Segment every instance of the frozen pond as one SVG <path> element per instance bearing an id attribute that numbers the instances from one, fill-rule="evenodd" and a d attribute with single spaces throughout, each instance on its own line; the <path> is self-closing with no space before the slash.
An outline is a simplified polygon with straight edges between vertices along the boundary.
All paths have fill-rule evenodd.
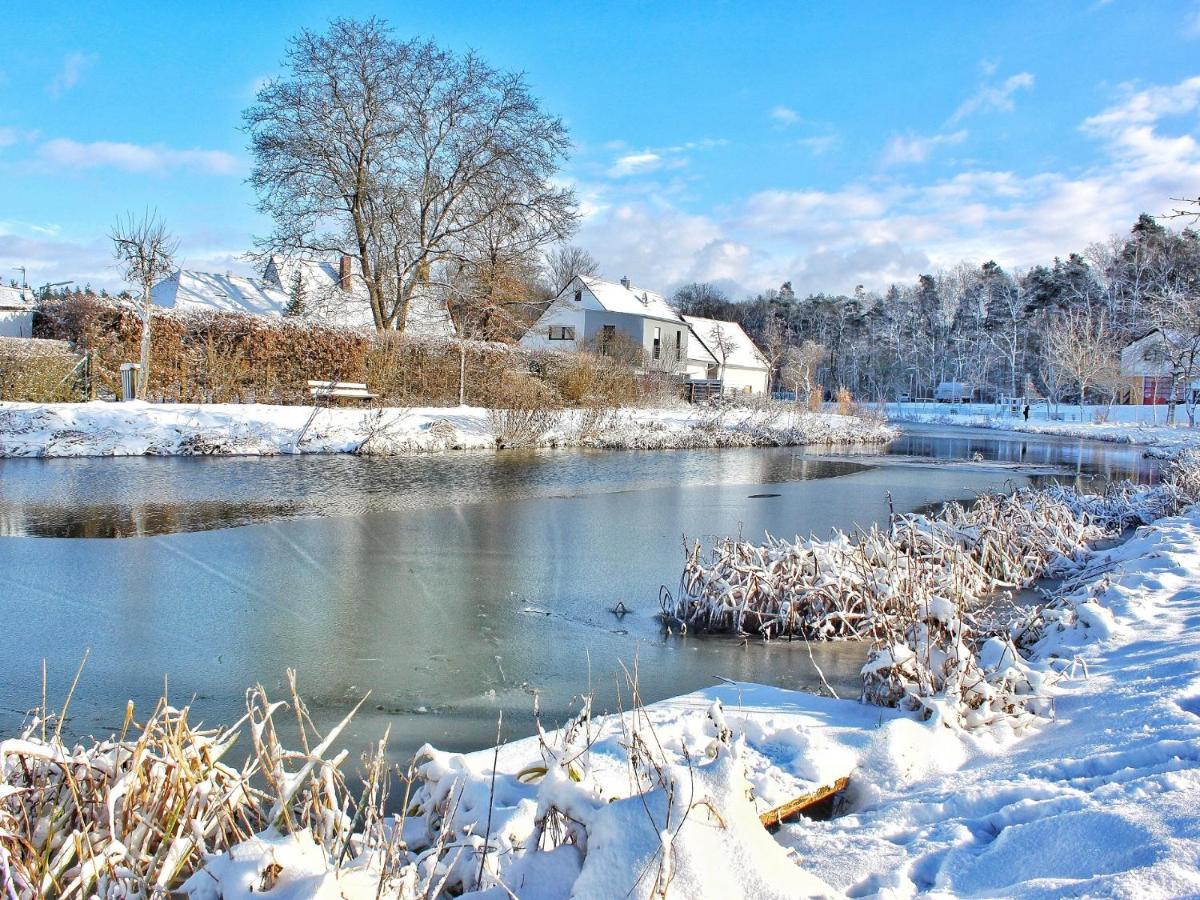
<path id="1" fill-rule="evenodd" d="M 674 588 L 681 568 L 681 536 L 821 533 L 886 518 L 888 491 L 898 512 L 1042 477 L 1152 479 L 1156 470 L 1135 447 L 927 428 L 910 431 L 886 450 L 806 451 L 800 448 L 719 451 L 472 453 L 390 459 L 339 457 L 162 459 L 0 460 L 0 598 L 4 653 L 0 653 L 0 734 L 10 734 L 40 694 L 41 661 L 48 659 L 50 698 L 61 698 L 85 649 L 92 654 L 72 707 L 71 731 L 96 734 L 118 728 L 128 697 L 145 708 L 166 684 L 177 705 L 189 701 L 206 722 L 231 721 L 241 713 L 245 688 L 259 681 L 278 694 L 286 667 L 293 667 L 317 720 L 328 724 L 371 690 L 349 738 L 362 748 L 391 724 L 394 750 L 408 752 L 427 740 L 449 749 L 491 745 L 501 709 L 507 737 L 529 733 L 534 690 L 548 724 L 560 721 L 590 685 L 599 711 L 615 708 L 623 664 L 638 665 L 642 695 L 647 702 L 733 678 L 816 690 L 818 682 L 805 645 L 665 635 L 655 618 L 659 585 Z M 833 687 L 854 692 L 863 649 L 845 644 L 811 648 Z M 620 601 L 632 611 L 621 618 L 609 611 Z"/>

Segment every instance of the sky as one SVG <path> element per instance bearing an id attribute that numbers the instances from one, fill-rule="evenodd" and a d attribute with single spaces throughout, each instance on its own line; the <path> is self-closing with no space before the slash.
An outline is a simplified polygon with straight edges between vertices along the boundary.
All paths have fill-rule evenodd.
<path id="1" fill-rule="evenodd" d="M 1140 212 L 1166 213 L 1175 197 L 1200 195 L 1200 2 L 815 3 L 634 2 L 278 3 L 45 2 L 14 4 L 4 13 L 5 51 L 0 56 L 0 280 L 26 276 L 32 286 L 66 280 L 108 288 L 120 286 L 106 233 L 126 211 L 156 210 L 180 240 L 181 264 L 205 271 L 252 272 L 243 255 L 270 229 L 246 180 L 251 162 L 240 116 L 264 81 L 278 74 L 288 38 L 303 28 L 320 29 L 334 16 L 380 16 L 402 37 L 427 37 L 453 50 L 474 49 L 498 69 L 522 71 L 546 109 L 564 118 L 575 147 L 561 177 L 575 188 L 584 218 L 574 241 L 595 255 L 604 274 L 667 292 L 688 281 L 714 281 L 738 299 L 790 280 L 797 292 L 849 293 L 859 284 L 873 290 L 963 261 L 1027 268 L 1126 231 Z"/>

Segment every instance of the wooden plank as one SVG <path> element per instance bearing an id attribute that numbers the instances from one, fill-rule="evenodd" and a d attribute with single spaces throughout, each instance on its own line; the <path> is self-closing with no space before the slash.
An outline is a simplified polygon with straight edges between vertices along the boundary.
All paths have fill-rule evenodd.
<path id="1" fill-rule="evenodd" d="M 831 784 L 822 786 L 813 791 L 790 800 L 760 815 L 760 820 L 764 826 L 769 828 L 776 827 L 788 820 L 796 817 L 805 810 L 842 791 L 848 786 L 849 776 L 845 776 L 838 779 Z"/>
<path id="2" fill-rule="evenodd" d="M 339 389 L 362 390 L 366 390 L 368 386 L 364 383 L 341 382 L 309 380 L 307 383 L 310 388 Z"/>
<path id="3" fill-rule="evenodd" d="M 363 390 L 327 389 L 312 389 L 312 395 L 316 397 L 350 398 L 363 399 L 373 399 L 375 395 Z"/>

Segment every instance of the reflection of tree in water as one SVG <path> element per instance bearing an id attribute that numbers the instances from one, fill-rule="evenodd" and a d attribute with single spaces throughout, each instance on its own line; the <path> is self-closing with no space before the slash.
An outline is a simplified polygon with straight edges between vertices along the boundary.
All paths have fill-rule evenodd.
<path id="1" fill-rule="evenodd" d="M 69 538 L 122 538 L 199 531 L 240 526 L 272 519 L 299 515 L 303 510 L 295 503 L 199 501 L 174 503 L 154 503 L 65 506 L 45 504 L 0 505 L 0 535 Z"/>

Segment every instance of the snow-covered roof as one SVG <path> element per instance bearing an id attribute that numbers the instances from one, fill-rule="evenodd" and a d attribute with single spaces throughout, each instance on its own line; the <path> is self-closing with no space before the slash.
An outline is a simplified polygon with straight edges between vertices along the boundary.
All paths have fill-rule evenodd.
<path id="1" fill-rule="evenodd" d="M 327 260 L 272 256 L 265 275 L 290 294 L 298 280 L 303 289 L 307 315 L 314 319 L 348 327 L 375 327 L 367 287 L 360 276 L 361 268 L 357 259 L 349 256 L 350 276 L 348 284 L 343 287 L 340 269 L 341 263 Z M 447 337 L 454 335 L 454 328 L 446 304 L 435 297 L 434 292 L 418 290 L 411 300 L 405 329 L 407 333 L 420 336 Z"/>
<path id="2" fill-rule="evenodd" d="M 715 360 L 720 363 L 721 355 L 718 346 L 717 333 L 722 337 L 727 346 L 725 365 L 743 368 L 767 370 L 768 363 L 756 346 L 739 324 L 696 316 L 684 315 L 683 320 L 687 322 L 693 334 Z M 689 341 L 688 355 L 691 361 L 708 361 L 705 357 L 692 347 L 694 342 Z"/>
<path id="3" fill-rule="evenodd" d="M 181 269 L 152 288 L 151 296 L 154 303 L 165 308 L 186 309 L 205 309 L 273 316 L 282 315 L 289 304 L 289 295 L 267 281 L 229 274 L 222 275 Z"/>
<path id="4" fill-rule="evenodd" d="M 11 309 L 25 309 L 30 308 L 33 301 L 33 295 L 30 290 L 5 286 L 0 286 L 0 308 Z"/>
<path id="5" fill-rule="evenodd" d="M 604 309 L 610 312 L 630 314 L 677 322 L 681 320 L 679 314 L 671 308 L 660 294 L 643 288 L 607 281 L 590 276 L 579 276 L 580 280 L 584 283 Z"/>

